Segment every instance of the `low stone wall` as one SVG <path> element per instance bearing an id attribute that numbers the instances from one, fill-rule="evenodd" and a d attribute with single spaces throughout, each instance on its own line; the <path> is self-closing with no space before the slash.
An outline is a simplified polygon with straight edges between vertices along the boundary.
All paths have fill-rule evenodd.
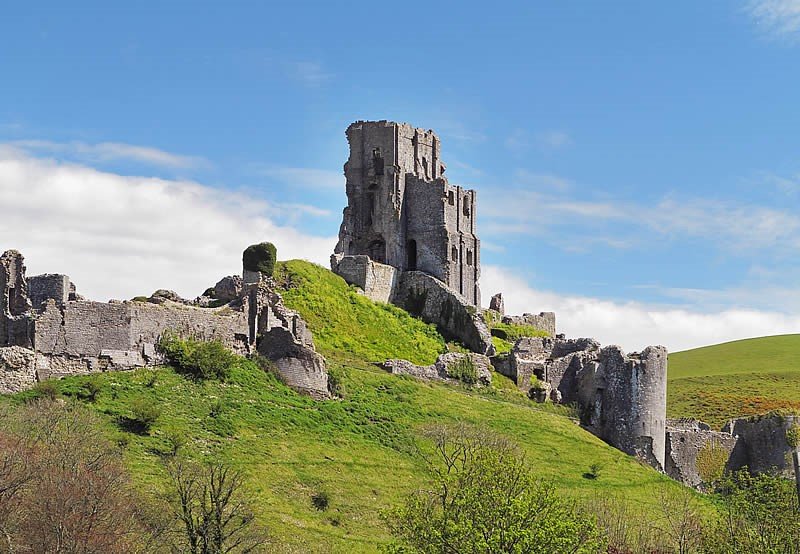
<path id="1" fill-rule="evenodd" d="M 426 366 L 416 365 L 406 360 L 388 360 L 382 364 L 383 368 L 393 374 L 408 375 L 421 379 L 455 382 L 461 382 L 458 376 L 458 366 L 467 359 L 476 372 L 476 384 L 487 386 L 491 384 L 491 364 L 488 356 L 472 353 L 446 353 L 439 356 L 434 364 Z"/>
<path id="2" fill-rule="evenodd" d="M 491 356 L 494 352 L 489 329 L 478 310 L 465 299 L 436 278 L 419 271 L 403 272 L 395 303 L 410 313 L 419 317 L 425 321 L 436 325 L 444 336 L 458 341 L 474 352 Z"/>
<path id="3" fill-rule="evenodd" d="M 551 337 L 555 337 L 556 333 L 556 317 L 554 312 L 541 312 L 538 314 L 532 314 L 526 313 L 521 316 L 503 316 L 501 321 L 507 324 L 524 325 L 533 327 L 541 331 L 548 333 Z"/>
<path id="4" fill-rule="evenodd" d="M 50 357 L 53 362 L 42 368 L 46 376 L 57 377 L 94 371 L 119 370 L 162 362 L 156 355 L 156 346 L 161 336 L 167 331 L 202 340 L 219 340 L 236 353 L 245 354 L 248 350 L 248 319 L 246 313 L 225 307 L 216 309 L 196 308 L 172 302 L 157 304 L 142 302 L 103 303 L 88 301 L 74 301 L 59 305 L 50 298 L 35 321 L 35 350 Z"/>
<path id="5" fill-rule="evenodd" d="M 332 263 L 333 271 L 344 279 L 348 284 L 355 285 L 362 289 L 365 296 L 375 301 L 389 303 L 393 301 L 399 279 L 400 271 L 392 266 L 375 262 L 365 255 L 357 255 L 355 256 L 345 256 L 338 259 L 334 257 Z"/>

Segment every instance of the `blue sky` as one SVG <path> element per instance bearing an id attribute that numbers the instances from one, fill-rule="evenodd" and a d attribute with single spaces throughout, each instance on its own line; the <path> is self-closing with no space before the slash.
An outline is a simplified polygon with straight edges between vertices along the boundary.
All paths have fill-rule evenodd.
<path id="1" fill-rule="evenodd" d="M 235 271 L 239 251 L 251 241 L 275 238 L 283 257 L 304 257 L 322 263 L 332 248 L 345 201 L 342 167 L 348 151 L 343 129 L 355 119 L 395 119 L 438 131 L 450 181 L 478 189 L 485 296 L 502 289 L 514 311 L 556 310 L 563 330 L 637 348 L 656 342 L 675 349 L 748 336 L 800 330 L 799 278 L 800 208 L 800 0 L 701 2 L 509 2 L 485 3 L 45 2 L 7 3 L 0 24 L 0 196 L 14 215 L 0 219 L 0 249 L 16 247 L 26 253 L 31 272 L 69 272 L 93 298 L 129 297 L 156 283 L 193 296 L 193 288 Z"/>

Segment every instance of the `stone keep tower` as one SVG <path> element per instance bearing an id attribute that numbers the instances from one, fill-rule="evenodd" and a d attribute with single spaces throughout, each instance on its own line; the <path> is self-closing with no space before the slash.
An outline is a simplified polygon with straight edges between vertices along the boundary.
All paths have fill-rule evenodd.
<path id="1" fill-rule="evenodd" d="M 334 252 L 335 257 L 366 255 L 376 262 L 389 265 L 401 271 L 421 271 L 435 277 L 460 294 L 472 305 L 480 306 L 480 242 L 476 234 L 476 192 L 448 184 L 444 174 L 446 167 L 440 157 L 440 140 L 433 131 L 415 128 L 407 124 L 384 121 L 359 121 L 350 125 L 346 132 L 350 149 L 349 159 L 344 167 L 348 205 L 344 210 L 338 243 Z"/>

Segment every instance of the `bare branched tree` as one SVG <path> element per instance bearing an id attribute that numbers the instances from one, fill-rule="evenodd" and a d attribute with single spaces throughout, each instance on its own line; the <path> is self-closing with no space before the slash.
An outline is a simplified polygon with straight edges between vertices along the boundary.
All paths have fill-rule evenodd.
<path id="1" fill-rule="evenodd" d="M 172 489 L 168 501 L 182 530 L 173 536 L 173 551 L 192 554 L 217 554 L 261 552 L 266 550 L 266 535 L 255 523 L 253 513 L 244 493 L 244 475 L 222 463 L 211 463 L 201 464 L 178 460 L 169 466 Z"/>

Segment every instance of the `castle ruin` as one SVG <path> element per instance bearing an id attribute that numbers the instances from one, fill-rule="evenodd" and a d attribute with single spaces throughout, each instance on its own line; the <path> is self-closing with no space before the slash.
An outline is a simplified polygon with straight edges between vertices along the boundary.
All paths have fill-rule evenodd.
<path id="1" fill-rule="evenodd" d="M 224 277 L 210 290 L 211 297 L 202 296 L 194 301 L 183 300 L 170 291 L 158 291 L 149 298 L 104 303 L 87 300 L 78 295 L 68 276 L 55 274 L 27 277 L 23 255 L 11 249 L 0 256 L 0 393 L 17 392 L 48 378 L 161 365 L 167 362 L 156 346 L 166 331 L 201 340 L 218 340 L 232 351 L 242 355 L 257 353 L 271 360 L 285 382 L 297 390 L 322 399 L 328 396 L 325 359 L 314 350 L 312 335 L 299 315 L 285 307 L 274 283 L 270 278 L 250 273 L 246 282 L 239 276 Z"/>
<path id="2" fill-rule="evenodd" d="M 345 209 L 334 256 L 339 260 L 345 256 L 367 255 L 374 262 L 388 265 L 399 271 L 421 271 L 436 278 L 463 297 L 473 306 L 480 306 L 480 242 L 476 234 L 476 193 L 450 184 L 444 174 L 446 167 L 441 158 L 441 141 L 433 131 L 413 127 L 405 123 L 358 121 L 349 126 L 346 133 L 350 148 L 349 158 L 344 167 L 348 204 Z"/>

